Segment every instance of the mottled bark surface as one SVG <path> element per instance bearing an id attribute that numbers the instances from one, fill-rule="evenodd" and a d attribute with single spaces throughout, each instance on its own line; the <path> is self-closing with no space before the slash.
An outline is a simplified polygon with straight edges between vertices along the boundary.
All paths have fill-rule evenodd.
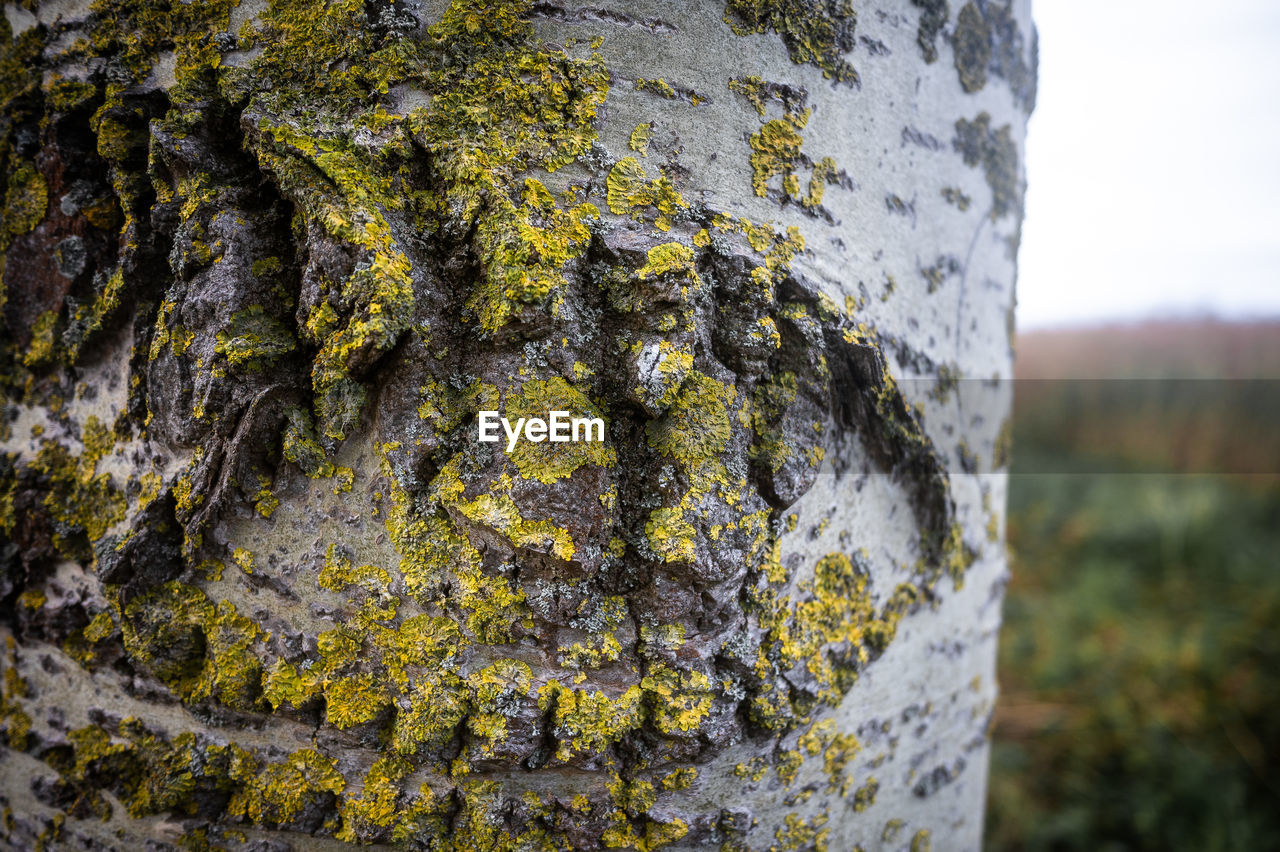
<path id="1" fill-rule="evenodd" d="M 1020 153 L 1034 93 L 1035 46 L 1026 4 L 804 0 L 597 4 L 494 2 L 27 0 L 6 6 L 0 30 L 0 160 L 3 164 L 0 534 L 3 664 L 0 839 L 15 848 L 323 849 L 358 843 L 429 849 L 971 849 L 979 846 L 1001 587 L 1009 334 L 1023 185 Z M 513 419 L 562 410 L 606 420 L 603 443 L 478 443 L 477 412 L 490 408 Z"/>

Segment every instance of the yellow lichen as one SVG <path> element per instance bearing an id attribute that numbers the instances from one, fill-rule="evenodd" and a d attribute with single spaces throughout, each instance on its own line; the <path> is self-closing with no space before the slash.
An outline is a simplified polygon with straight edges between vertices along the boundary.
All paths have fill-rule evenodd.
<path id="1" fill-rule="evenodd" d="M 677 97 L 677 93 L 671 85 L 664 80 L 660 79 L 637 78 L 634 85 L 637 91 L 647 91 L 658 95 L 666 99 L 673 99 Z"/>
<path id="2" fill-rule="evenodd" d="M 646 434 L 650 445 L 660 452 L 691 464 L 700 463 L 724 451 L 732 434 L 728 407 L 737 394 L 735 388 L 727 386 L 696 370 L 692 370 L 683 383 L 674 403 L 664 417 L 646 424 Z"/>
<path id="3" fill-rule="evenodd" d="M 244 816 L 257 825 L 287 825 L 309 805 L 317 803 L 324 794 L 340 794 L 345 787 L 345 781 L 337 769 L 334 760 L 313 749 L 304 749 L 294 752 L 282 761 L 268 765 L 235 792 L 228 806 L 228 812 L 234 816 Z"/>
<path id="4" fill-rule="evenodd" d="M 689 562 L 694 558 L 696 550 L 696 529 L 684 520 L 682 508 L 660 508 L 652 510 L 645 526 L 646 537 L 653 551 L 665 562 Z"/>
<path id="5" fill-rule="evenodd" d="M 549 440 L 538 442 L 519 440 L 509 455 L 522 476 L 548 485 L 569 476 L 585 464 L 611 468 L 617 463 L 616 451 L 603 441 L 596 440 L 553 442 Z M 518 391 L 507 394 L 505 416 L 513 422 L 522 417 L 538 417 L 546 419 L 551 411 L 566 411 L 571 418 L 603 418 L 596 405 L 585 395 L 559 376 L 546 381 L 538 380 L 524 382 Z"/>
<path id="6" fill-rule="evenodd" d="M 626 157 L 614 165 L 606 180 L 608 208 L 615 214 L 628 215 L 639 221 L 647 210 L 652 210 L 653 223 L 659 230 L 668 231 L 678 218 L 688 210 L 688 205 L 666 174 L 650 181 L 643 167 L 634 157 Z"/>
<path id="7" fill-rule="evenodd" d="M 629 138 L 628 144 L 630 149 L 646 157 L 648 156 L 648 150 L 653 131 L 653 126 L 652 122 L 638 124 L 634 129 Z"/>
<path id="8" fill-rule="evenodd" d="M 643 721 L 641 701 L 643 694 L 640 686 L 632 686 L 615 699 L 600 691 L 591 692 L 564 687 L 554 680 L 539 690 L 538 705 L 545 712 L 550 710 L 557 742 L 556 760 L 566 761 L 576 754 L 595 754 L 603 751 L 626 734 L 640 727 Z"/>

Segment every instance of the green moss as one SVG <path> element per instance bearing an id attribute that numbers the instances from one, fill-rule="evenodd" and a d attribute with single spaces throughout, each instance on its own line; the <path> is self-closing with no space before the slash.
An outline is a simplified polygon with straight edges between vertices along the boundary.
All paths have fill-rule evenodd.
<path id="1" fill-rule="evenodd" d="M 670 821 L 650 820 L 644 822 L 642 829 L 621 820 L 603 833 L 602 840 L 606 848 L 634 849 L 638 852 L 648 852 L 662 848 L 683 838 L 688 832 L 688 824 L 677 818 Z"/>
<path id="2" fill-rule="evenodd" d="M 688 789 L 698 777 L 698 770 L 693 767 L 684 767 L 672 771 L 664 776 L 661 781 L 662 789 L 670 791 Z"/>
<path id="3" fill-rule="evenodd" d="M 80 459 L 81 466 L 92 466 L 96 468 L 96 463 L 109 454 L 115 445 L 116 441 L 116 435 L 111 429 L 101 422 L 96 415 L 91 414 L 86 418 L 81 431 L 80 439 L 83 449 Z"/>
<path id="4" fill-rule="evenodd" d="M 263 675 L 263 697 L 275 710 L 287 703 L 296 708 L 301 707 L 318 694 L 320 686 L 318 679 L 306 671 L 301 672 L 293 665 L 283 660 L 277 660 Z"/>
<path id="5" fill-rule="evenodd" d="M 59 112 L 71 112 L 93 103 L 97 99 L 98 89 L 92 84 L 63 77 L 54 73 L 43 86 L 47 108 Z"/>
<path id="6" fill-rule="evenodd" d="M 806 758 L 821 755 L 824 774 L 828 777 L 827 794 L 837 794 L 842 798 L 849 798 L 853 780 L 847 775 L 847 770 L 862 746 L 854 735 L 838 733 L 835 720 L 828 718 L 815 724 L 796 738 L 797 750 L 792 753 L 793 757 L 784 762 L 779 762 L 777 769 L 780 778 L 789 783 L 783 776 L 794 778 L 801 762 Z"/>
<path id="7" fill-rule="evenodd" d="M 109 474 L 97 474 L 97 463 L 104 449 L 100 446 L 75 458 L 62 444 L 46 439 L 30 467 L 43 476 L 47 490 L 42 504 L 55 523 L 52 538 L 55 547 L 69 558 L 91 559 L 90 546 L 102 539 L 109 529 L 124 519 L 127 503 L 125 497 L 113 483 Z"/>
<path id="8" fill-rule="evenodd" d="M 561 210 L 541 182 L 526 178 L 522 205 L 504 205 L 500 216 L 493 217 L 478 235 L 477 241 L 487 273 L 485 282 L 477 289 L 468 303 L 468 308 L 487 332 L 497 331 L 519 312 L 524 305 L 538 305 L 549 301 L 554 311 L 558 309 L 558 294 L 568 283 L 562 270 L 567 262 L 582 255 L 589 240 L 588 220 L 598 217 L 600 211 L 593 205 L 583 203 L 569 210 Z"/>
<path id="9" fill-rule="evenodd" d="M 256 156 L 311 219 L 333 236 L 364 249 L 367 259 L 341 287 L 324 294 L 306 324 L 310 339 L 320 346 L 313 368 L 321 432 L 336 438 L 348 433 L 364 401 L 355 373 L 378 353 L 386 351 L 407 328 L 413 304 L 408 263 L 382 211 L 403 210 L 417 214 L 428 233 L 450 218 L 471 231 L 484 276 L 467 302 L 469 314 L 487 334 L 495 332 L 528 307 L 555 306 L 564 281 L 561 266 L 581 252 L 587 239 L 586 221 L 595 214 L 590 204 L 562 211 L 547 194 L 529 186 L 518 202 L 507 192 L 518 174 L 539 165 L 554 170 L 590 149 L 595 113 L 609 86 L 600 60 L 570 60 L 559 50 L 534 48 L 524 2 L 453 3 L 423 41 L 405 40 L 383 47 L 364 24 L 364 7 L 356 3 L 327 4 L 298 0 L 273 3 L 248 35 L 271 46 L 237 85 L 252 79 L 263 101 L 287 102 L 303 90 L 336 114 L 402 139 L 402 150 L 409 152 L 409 137 L 432 152 L 440 182 L 429 189 L 413 188 L 408 162 L 391 155 L 374 163 L 357 147 L 292 116 L 288 124 L 263 123 L 255 148 Z M 434 94 L 432 105 L 405 116 L 389 115 L 378 101 L 395 82 L 410 81 Z M 464 64 L 441 60 L 442 49 L 469 56 Z M 311 81 L 299 89 L 296 79 Z"/>
<path id="10" fill-rule="evenodd" d="M 669 275 L 674 275 L 678 277 L 696 276 L 694 269 L 694 251 L 686 246 L 675 242 L 658 245 L 648 250 L 646 264 L 635 272 L 636 277 L 641 280 Z"/>
<path id="11" fill-rule="evenodd" d="M 88 39 L 77 44 L 71 55 L 79 52 L 86 56 L 119 56 L 123 68 L 139 83 L 147 74 L 159 51 L 172 46 L 179 57 L 177 72 L 181 91 L 193 85 L 200 74 L 217 55 L 212 46 L 202 42 L 212 32 L 225 31 L 233 3 L 228 0 L 211 0 L 175 7 L 142 3 L 134 0 L 96 0 L 92 5 L 95 24 Z"/>
<path id="12" fill-rule="evenodd" d="M 122 268 L 117 268 L 105 281 L 101 287 L 95 289 L 92 299 L 86 304 L 79 306 L 62 336 L 67 349 L 69 363 L 76 363 L 85 345 L 101 331 L 108 320 L 121 307 L 125 293 L 125 283 Z"/>
<path id="13" fill-rule="evenodd" d="M 83 631 L 84 638 L 91 643 L 98 643 L 109 637 L 116 629 L 116 624 L 108 612 L 100 612 L 93 617 Z"/>
<path id="14" fill-rule="evenodd" d="M 664 624 L 656 626 L 642 625 L 640 629 L 640 652 L 644 657 L 653 658 L 665 653 L 669 654 L 679 650 L 684 645 L 686 638 L 686 630 L 684 626 L 679 624 Z"/>
<path id="15" fill-rule="evenodd" d="M 270 480 L 260 474 L 259 479 L 259 490 L 255 493 L 253 498 L 255 511 L 262 517 L 269 519 L 279 505 L 279 499 L 269 488 Z"/>
<path id="16" fill-rule="evenodd" d="M 674 99 L 678 96 L 676 92 L 666 80 L 658 79 L 637 78 L 635 82 L 634 86 L 637 91 L 647 91 L 658 95 L 666 99 Z"/>
<path id="17" fill-rule="evenodd" d="M 0 722 L 3 726 L 9 747 L 22 752 L 28 747 L 28 738 L 32 723 L 31 717 L 22 709 L 21 700 L 30 696 L 30 689 L 25 679 L 18 672 L 15 650 L 16 643 L 12 635 L 4 637 L 3 672 L 0 678 Z"/>
<path id="18" fill-rule="evenodd" d="M 283 268 L 280 258 L 272 256 L 254 260 L 251 267 L 251 273 L 256 277 L 267 277 L 279 273 Z"/>
<path id="19" fill-rule="evenodd" d="M 252 552 L 244 548 L 235 548 L 232 555 L 234 563 L 246 574 L 251 575 L 255 573 L 255 561 Z"/>
<path id="20" fill-rule="evenodd" d="M 355 472 L 352 468 L 344 466 L 336 466 L 335 471 L 336 483 L 332 490 L 333 494 L 338 495 L 350 492 L 354 486 Z"/>
<path id="21" fill-rule="evenodd" d="M 962 585 L 963 578 L 968 569 L 977 558 L 977 553 L 964 542 L 962 528 L 958 522 L 953 522 L 949 527 L 938 551 L 941 555 L 940 563 L 942 571 L 951 578 L 958 588 Z M 926 551 L 929 543 L 926 542 Z"/>
<path id="22" fill-rule="evenodd" d="M 96 137 L 98 154 L 107 161 L 113 163 L 120 163 L 127 160 L 140 150 L 144 151 L 148 142 L 148 135 L 140 109 L 129 115 L 136 120 L 128 123 L 120 113 L 99 113 L 96 122 Z"/>
<path id="23" fill-rule="evenodd" d="M 794 448 L 792 442 L 788 440 L 781 424 L 787 410 L 795 400 L 798 390 L 798 382 L 794 373 L 787 371 L 771 376 L 756 387 L 753 396 L 752 416 L 754 440 L 749 452 L 749 457 L 760 463 L 772 472 L 777 473 L 791 457 Z"/>
<path id="24" fill-rule="evenodd" d="M 354 157 L 343 151 L 322 152 L 309 140 L 296 139 L 293 129 L 268 126 L 260 128 L 273 145 L 259 154 L 259 159 L 333 236 L 359 247 L 367 255 L 338 292 L 329 291 L 304 326 L 310 342 L 320 347 L 313 361 L 312 374 L 320 430 L 329 437 L 342 439 L 353 426 L 363 408 L 365 393 L 353 373 L 372 353 L 386 352 L 409 326 L 413 303 L 408 261 L 399 248 L 368 184 L 377 178 L 357 170 Z M 336 181 L 343 193 L 337 200 L 327 191 L 325 179 Z M 327 311 L 333 322 L 316 321 Z"/>
<path id="25" fill-rule="evenodd" d="M 17 480 L 14 469 L 15 454 L 5 453 L 0 455 L 0 532 L 7 537 L 11 537 L 17 520 L 14 502 Z"/>
<path id="26" fill-rule="evenodd" d="M 258 707 L 262 674 L 262 663 L 254 648 L 265 635 L 254 622 L 238 613 L 233 604 L 223 601 L 206 611 L 202 628 L 205 636 L 205 662 L 200 679 L 188 696 L 188 700 L 214 699 L 224 705 L 239 710 L 252 710 Z"/>
<path id="27" fill-rule="evenodd" d="M 336 544 L 330 544 L 326 552 L 325 561 L 317 581 L 320 587 L 336 592 L 341 592 L 352 586 L 358 586 L 372 593 L 378 593 L 386 590 L 392 585 L 392 579 L 386 571 L 374 565 L 362 565 L 354 568 L 352 561 L 340 553 Z"/>
<path id="28" fill-rule="evenodd" d="M 476 242 L 486 274 L 474 308 L 483 328 L 492 332 L 511 315 L 501 307 L 504 301 L 539 301 L 563 283 L 557 270 L 563 261 L 579 253 L 586 242 L 584 220 L 594 214 L 590 204 L 568 211 L 558 210 L 546 195 L 526 193 L 519 208 L 504 189 L 516 183 L 515 174 L 539 164 L 554 171 L 588 150 L 595 135 L 592 123 L 608 89 L 608 77 L 598 56 L 588 61 L 569 60 L 560 52 L 523 47 L 508 54 L 486 48 L 487 37 L 499 44 L 520 43 L 531 34 L 528 22 L 520 19 L 527 2 L 481 5 L 461 16 L 456 13 L 470 4 L 456 4 L 432 31 L 438 38 L 468 41 L 480 52 L 462 76 L 450 71 L 440 82 L 449 84 L 431 111 L 421 110 L 409 118 L 414 133 L 449 158 L 444 171 L 454 179 L 446 193 L 467 218 L 476 218 Z M 548 217 L 551 227 L 535 226 L 533 217 Z M 500 307 L 487 313 L 483 307 L 496 304 Z M 472 14 L 485 19 L 478 27 Z"/>
<path id="29" fill-rule="evenodd" d="M 76 787 L 84 788 L 87 807 L 105 820 L 110 813 L 110 806 L 97 791 L 92 789 L 89 782 L 98 779 L 111 779 L 111 784 L 131 799 L 136 793 L 142 768 L 138 750 L 134 744 L 116 737 L 99 727 L 92 725 L 68 731 L 67 736 L 73 755 L 59 768 L 64 778 Z"/>
<path id="30" fill-rule="evenodd" d="M 134 598 L 124 607 L 122 625 L 124 647 L 132 659 L 145 667 L 181 697 L 188 697 L 195 692 L 204 667 L 206 643 L 204 625 L 211 606 L 203 592 L 194 587 L 172 582 L 154 588 Z"/>
<path id="31" fill-rule="evenodd" d="M 15 238 L 31 231 L 43 220 L 48 206 L 48 185 L 43 175 L 32 162 L 22 161 L 8 175 L 5 194 L 3 223 L 0 227 L 0 250 L 6 249 Z"/>
<path id="32" fill-rule="evenodd" d="M 409 494 L 398 485 L 393 489 L 392 504 L 386 522 L 390 537 L 402 556 L 400 568 L 407 590 L 421 601 L 449 601 L 466 613 L 464 622 L 473 639 L 486 644 L 500 644 L 508 639 L 513 625 L 529 618 L 523 590 L 512 588 L 505 578 L 488 576 L 480 568 L 480 554 L 453 524 L 431 510 L 420 509 Z M 449 466 L 462 462 L 461 455 L 443 469 L 433 484 L 434 499 L 479 513 L 494 514 L 499 521 L 512 524 L 510 531 L 517 535 L 528 533 L 552 545 L 570 543 L 557 534 L 553 525 L 516 526 L 523 520 L 513 506 L 506 506 L 504 500 L 491 497 L 480 502 L 458 501 L 462 489 L 456 471 Z"/>
<path id="33" fill-rule="evenodd" d="M 453 504 L 468 519 L 500 533 L 517 547 L 528 548 L 550 553 L 564 561 L 572 559 L 577 547 L 567 531 L 546 520 L 532 521 L 524 519 L 513 500 L 505 495 L 480 494 L 472 501 L 463 501 Z M 510 491 L 510 480 L 500 480 L 496 487 L 503 492 Z"/>
<path id="34" fill-rule="evenodd" d="M 775 769 L 778 780 L 785 785 L 791 785 L 795 779 L 800 768 L 803 764 L 804 756 L 797 750 L 783 752 L 776 760 Z"/>
<path id="35" fill-rule="evenodd" d="M 150 361 L 156 360 L 163 352 L 166 346 L 170 348 L 171 353 L 175 358 L 183 355 L 194 339 L 194 334 L 177 323 L 170 325 L 173 314 L 177 307 L 176 303 L 170 300 L 165 300 L 161 304 L 157 314 L 148 355 Z"/>
<path id="36" fill-rule="evenodd" d="M 266 636 L 254 622 L 239 613 L 231 602 L 213 603 L 199 588 L 176 582 L 170 582 L 153 588 L 129 601 L 124 607 L 121 625 L 124 645 L 132 658 L 153 673 L 183 700 L 189 702 L 212 700 L 237 710 L 251 710 L 259 707 L 263 667 L 259 646 Z"/>
<path id="37" fill-rule="evenodd" d="M 484 739 L 476 749 L 477 756 L 484 757 L 492 755 L 494 746 L 504 742 L 509 736 L 506 718 L 519 699 L 529 694 L 533 676 L 530 667 L 524 662 L 512 659 L 501 659 L 468 676 L 466 681 L 472 692 L 473 710 L 467 720 L 467 728 L 475 737 Z"/>
<path id="38" fill-rule="evenodd" d="M 23 357 L 23 365 L 30 367 L 35 367 L 48 364 L 54 361 L 57 355 L 56 331 L 58 322 L 58 312 L 54 310 L 48 310 L 39 315 L 31 328 L 31 339 L 27 353 Z"/>
<path id="39" fill-rule="evenodd" d="M 417 411 L 419 418 L 429 423 L 437 434 L 444 435 L 465 422 L 471 422 L 479 410 L 497 410 L 502 403 L 502 394 L 496 386 L 476 379 L 461 390 L 429 378 L 426 383 L 419 389 L 422 401 Z"/>
<path id="40" fill-rule="evenodd" d="M 825 157 L 814 165 L 807 188 L 808 192 L 804 197 L 799 199 L 802 205 L 807 208 L 813 208 L 821 205 L 827 184 L 837 184 L 839 180 L 839 170 L 833 158 Z"/>
<path id="41" fill-rule="evenodd" d="M 870 777 L 867 782 L 855 790 L 852 797 L 852 805 L 854 810 L 859 813 L 863 812 L 874 803 L 879 790 L 880 784 L 876 778 Z"/>
<path id="42" fill-rule="evenodd" d="M 577 670 L 573 680 L 575 685 L 586 679 L 586 670 L 596 669 L 619 660 L 622 656 L 622 646 L 613 632 L 604 632 L 590 638 L 585 644 L 576 642 L 566 647 L 560 647 L 558 656 L 561 667 Z"/>

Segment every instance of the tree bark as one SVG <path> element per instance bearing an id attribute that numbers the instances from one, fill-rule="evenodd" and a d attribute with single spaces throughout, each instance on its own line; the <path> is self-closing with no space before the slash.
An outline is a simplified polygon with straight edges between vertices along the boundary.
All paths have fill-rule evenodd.
<path id="1" fill-rule="evenodd" d="M 602 4 L 516 0 L 31 1 L 7 5 L 0 29 L 0 158 L 3 162 L 0 537 L 3 661 L 0 837 L 13 848 L 328 849 L 358 843 L 425 849 L 976 849 L 980 843 L 1001 592 L 1009 377 L 1025 122 L 1034 100 L 1035 39 L 1026 2 L 747 0 Z M 606 422 L 604 441 L 477 441 L 481 410 L 516 421 L 561 411 Z"/>

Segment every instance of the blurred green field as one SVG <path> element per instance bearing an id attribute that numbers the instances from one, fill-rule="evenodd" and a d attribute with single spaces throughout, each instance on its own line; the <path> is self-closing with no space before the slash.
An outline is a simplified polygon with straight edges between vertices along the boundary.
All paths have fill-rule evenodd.
<path id="1" fill-rule="evenodd" d="M 1114 389 L 1082 393 L 1077 386 L 1047 382 L 1035 384 L 1035 405 L 1019 404 L 1015 423 L 1008 531 L 1012 561 L 1000 655 L 1001 697 L 996 710 L 986 845 L 993 850 L 1264 850 L 1280 848 L 1280 481 L 1275 401 L 1258 392 L 1206 398 L 1203 386 L 1153 383 L 1126 389 L 1127 396 L 1172 394 L 1171 415 L 1155 416 L 1149 401 L 1119 398 Z M 1255 378 L 1280 376 L 1280 326 L 1211 324 L 1110 331 L 1101 360 L 1097 332 L 1019 337 L 1019 378 L 1187 376 L 1188 343 L 1197 343 L 1196 377 Z M 1253 470 L 1252 476 L 1178 473 L 1185 470 Z"/>

